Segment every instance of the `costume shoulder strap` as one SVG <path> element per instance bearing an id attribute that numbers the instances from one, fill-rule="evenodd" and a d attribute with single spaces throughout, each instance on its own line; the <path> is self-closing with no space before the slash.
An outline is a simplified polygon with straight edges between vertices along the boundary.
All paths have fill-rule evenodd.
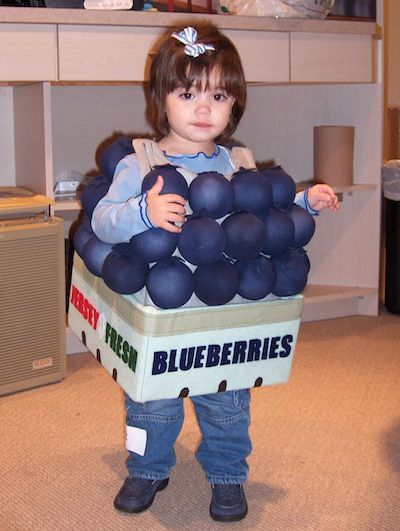
<path id="1" fill-rule="evenodd" d="M 234 171 L 238 171 L 240 168 L 251 169 L 256 169 L 256 164 L 252 152 L 248 148 L 242 147 L 233 147 L 231 150 L 231 155 L 232 161 L 234 165 Z"/>
<path id="2" fill-rule="evenodd" d="M 155 141 L 149 139 L 139 138 L 138 139 L 134 139 L 132 143 L 139 163 L 140 171 L 143 176 L 147 175 L 155 166 L 169 164 L 169 162 L 160 149 Z"/>

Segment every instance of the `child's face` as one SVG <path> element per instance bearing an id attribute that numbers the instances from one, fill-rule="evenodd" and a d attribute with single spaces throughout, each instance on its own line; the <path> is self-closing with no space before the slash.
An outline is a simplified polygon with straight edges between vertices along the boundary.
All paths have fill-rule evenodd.
<path id="1" fill-rule="evenodd" d="M 180 86 L 166 96 L 166 112 L 170 128 L 169 138 L 174 140 L 174 146 L 178 145 L 187 153 L 194 153 L 201 150 L 205 150 L 214 144 L 214 140 L 221 135 L 228 125 L 234 101 L 233 96 L 228 95 L 224 89 L 220 88 L 215 76 L 211 76 L 209 86 L 198 89 L 194 86 L 188 89 Z"/>

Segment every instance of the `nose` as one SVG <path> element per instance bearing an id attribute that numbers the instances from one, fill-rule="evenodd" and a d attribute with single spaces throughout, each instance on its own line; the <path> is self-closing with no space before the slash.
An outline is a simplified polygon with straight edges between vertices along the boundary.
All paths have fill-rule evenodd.
<path id="1" fill-rule="evenodd" d="M 211 109 L 209 98 L 204 94 L 199 97 L 198 97 L 196 109 L 197 112 L 205 114 L 209 114 Z"/>

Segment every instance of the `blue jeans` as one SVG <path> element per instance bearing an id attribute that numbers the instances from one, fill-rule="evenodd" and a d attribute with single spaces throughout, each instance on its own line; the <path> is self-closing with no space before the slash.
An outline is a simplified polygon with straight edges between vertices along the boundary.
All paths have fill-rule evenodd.
<path id="1" fill-rule="evenodd" d="M 205 472 L 206 478 L 210 483 L 238 484 L 246 481 L 248 474 L 248 466 L 246 460 L 251 451 L 251 443 L 249 435 L 250 413 L 250 390 L 238 390 L 200 396 L 191 397 L 202 436 L 201 440 L 196 452 L 196 457 Z M 126 424 L 147 435 L 143 455 L 130 450 L 127 465 L 130 476 L 161 480 L 168 477 L 171 469 L 176 463 L 174 444 L 181 430 L 184 418 L 183 398 L 159 400 L 142 403 L 135 402 L 125 394 Z"/>

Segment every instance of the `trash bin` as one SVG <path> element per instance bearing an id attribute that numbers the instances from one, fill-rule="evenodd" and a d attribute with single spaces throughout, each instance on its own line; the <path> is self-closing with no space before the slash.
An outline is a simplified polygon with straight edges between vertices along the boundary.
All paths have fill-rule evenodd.
<path id="1" fill-rule="evenodd" d="M 385 283 L 385 305 L 388 311 L 395 313 L 400 313 L 400 159 L 387 161 L 382 168 L 382 180 L 383 192 L 385 200 L 386 250 Z"/>

